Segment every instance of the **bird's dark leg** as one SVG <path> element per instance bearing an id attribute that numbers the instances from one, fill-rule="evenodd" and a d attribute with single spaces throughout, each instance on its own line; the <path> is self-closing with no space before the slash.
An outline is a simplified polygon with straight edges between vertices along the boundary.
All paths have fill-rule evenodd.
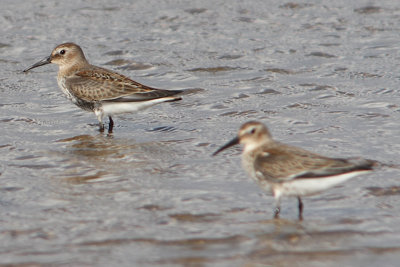
<path id="1" fill-rule="evenodd" d="M 303 214 L 302 216 L 303 212 L 303 208 L 304 206 L 302 201 L 300 197 L 298 195 L 298 203 L 299 215 L 299 219 L 300 221 L 303 220 Z"/>
<path id="2" fill-rule="evenodd" d="M 108 133 L 112 133 L 113 129 L 114 123 L 111 116 L 109 116 L 109 124 Z"/>

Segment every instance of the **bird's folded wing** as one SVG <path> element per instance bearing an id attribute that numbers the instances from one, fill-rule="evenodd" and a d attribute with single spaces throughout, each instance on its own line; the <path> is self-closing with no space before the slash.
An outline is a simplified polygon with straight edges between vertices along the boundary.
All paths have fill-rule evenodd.
<path id="1" fill-rule="evenodd" d="M 125 76 L 115 73 L 110 72 L 101 68 L 97 68 L 91 69 L 82 70 L 76 73 L 72 77 L 68 77 L 65 82 L 66 87 L 70 90 L 70 93 L 77 97 L 87 101 L 144 101 L 173 95 L 178 93 L 181 91 L 173 91 L 157 89 L 143 85 L 132 80 Z"/>
<path id="2" fill-rule="evenodd" d="M 295 179 L 300 179 L 322 177 L 327 177 L 347 173 L 358 171 L 367 171 L 373 169 L 374 162 L 367 160 L 361 160 L 357 162 L 353 162 L 352 159 L 331 159 L 324 168 L 311 170 L 303 173 L 296 176 Z"/>
<path id="3" fill-rule="evenodd" d="M 324 157 L 298 148 L 292 149 L 288 146 L 284 149 L 274 148 L 266 150 L 255 158 L 254 165 L 255 171 L 258 178 L 273 182 L 282 182 L 295 179 L 303 179 L 327 177 L 354 171 L 371 170 L 374 162 L 361 159 L 337 159 Z"/>

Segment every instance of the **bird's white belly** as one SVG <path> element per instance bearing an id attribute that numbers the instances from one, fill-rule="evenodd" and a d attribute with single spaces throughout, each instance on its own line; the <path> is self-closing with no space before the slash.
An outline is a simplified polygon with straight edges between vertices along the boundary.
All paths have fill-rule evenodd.
<path id="1" fill-rule="evenodd" d="M 316 194 L 335 186 L 351 178 L 369 171 L 357 171 L 355 172 L 348 173 L 327 177 L 315 178 L 295 179 L 279 183 L 271 183 L 272 190 L 274 191 L 274 195 L 289 196 L 304 196 Z"/>
<path id="2" fill-rule="evenodd" d="M 170 97 L 164 97 L 166 98 L 161 98 L 150 100 L 145 101 L 129 102 L 109 102 L 103 101 L 101 105 L 101 109 L 104 115 L 120 114 L 125 113 L 135 112 L 149 107 L 162 102 L 168 101 L 174 98 Z"/>

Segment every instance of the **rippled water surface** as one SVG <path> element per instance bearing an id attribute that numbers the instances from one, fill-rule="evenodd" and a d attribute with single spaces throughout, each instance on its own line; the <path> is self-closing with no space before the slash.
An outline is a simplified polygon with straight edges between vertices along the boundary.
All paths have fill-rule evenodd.
<path id="1" fill-rule="evenodd" d="M 76 1 L 36 1 L 2 0 L 0 14 L 0 129 L 0 264 L 10 266 L 336 266 L 397 266 L 400 259 L 400 177 L 398 169 L 387 168 L 359 177 L 317 196 L 305 198 L 305 221 L 297 222 L 297 204 L 294 198 L 282 202 L 282 220 L 272 220 L 273 198 L 259 189 L 246 175 L 240 165 L 240 147 L 234 148 L 212 158 L 211 153 L 235 135 L 240 125 L 249 120 L 260 120 L 268 125 L 276 139 L 332 157 L 362 156 L 388 163 L 398 163 L 400 152 L 399 63 L 400 7 L 396 1 L 254 1 Z M 64 97 L 56 82 L 57 66 L 44 66 L 24 75 L 21 70 L 48 55 L 56 45 L 68 41 L 80 44 L 91 63 L 117 71 L 149 86 L 168 89 L 189 89 L 182 101 L 162 104 L 136 114 L 115 116 L 115 132 L 111 137 L 98 132 L 95 116 L 77 108 Z"/>

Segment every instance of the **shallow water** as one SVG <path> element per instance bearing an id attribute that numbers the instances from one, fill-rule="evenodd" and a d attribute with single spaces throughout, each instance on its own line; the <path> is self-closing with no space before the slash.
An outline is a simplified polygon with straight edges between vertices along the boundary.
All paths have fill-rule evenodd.
<path id="1" fill-rule="evenodd" d="M 333 157 L 361 156 L 389 163 L 398 163 L 400 147 L 398 74 L 400 9 L 395 1 L 380 1 L 373 5 L 360 1 L 322 1 L 292 2 L 270 1 L 208 1 L 194 2 L 172 1 L 123 1 L 114 4 L 107 1 L 64 1 L 60 2 L 4 0 L 0 12 L 1 31 L 0 54 L 0 151 L 0 264 L 16 266 L 263 266 L 397 266 L 400 259 L 399 170 L 387 168 L 357 178 L 317 196 L 304 198 L 305 220 L 298 223 L 296 199 L 283 200 L 281 220 L 272 220 L 273 198 L 263 192 L 249 179 L 240 166 L 240 147 L 230 149 L 216 157 L 209 155 L 233 136 L 241 124 L 249 120 L 260 120 L 268 125 L 276 139 Z M 95 115 L 80 110 L 65 99 L 56 83 L 57 66 L 44 66 L 24 75 L 21 70 L 50 54 L 53 46 L 66 41 L 79 43 L 91 63 L 118 71 L 146 85 L 168 89 L 191 89 L 181 102 L 161 104 L 143 112 L 115 117 L 115 132 L 111 137 L 98 132 Z"/>

